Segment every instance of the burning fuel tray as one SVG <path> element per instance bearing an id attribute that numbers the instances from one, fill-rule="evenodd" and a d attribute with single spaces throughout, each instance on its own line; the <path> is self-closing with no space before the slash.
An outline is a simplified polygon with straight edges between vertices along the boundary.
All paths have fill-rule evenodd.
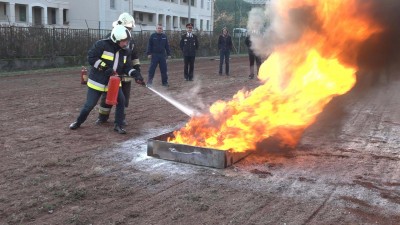
<path id="1" fill-rule="evenodd" d="M 167 137 L 174 137 L 173 132 L 170 132 L 153 138 L 148 139 L 147 148 L 147 155 L 162 159 L 185 163 L 216 168 L 222 169 L 230 166 L 247 156 L 251 152 L 234 152 L 231 150 L 221 150 L 194 146 L 167 142 Z"/>

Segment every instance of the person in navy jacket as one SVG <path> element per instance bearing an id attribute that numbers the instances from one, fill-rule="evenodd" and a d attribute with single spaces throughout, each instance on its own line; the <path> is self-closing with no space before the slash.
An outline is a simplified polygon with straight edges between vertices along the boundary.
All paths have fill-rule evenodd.
<path id="1" fill-rule="evenodd" d="M 161 24 L 156 25 L 156 32 L 151 35 L 149 39 L 146 54 L 147 52 L 148 57 L 151 61 L 148 73 L 148 80 L 147 85 L 151 87 L 153 80 L 154 76 L 157 65 L 159 64 L 161 73 L 162 83 L 163 86 L 167 87 L 169 86 L 168 82 L 167 67 L 167 63 L 166 58 L 171 58 L 171 54 L 167 37 L 163 32 L 163 28 Z"/>
<path id="2" fill-rule="evenodd" d="M 189 23 L 187 24 L 186 25 L 187 33 L 181 36 L 180 45 L 180 47 L 183 53 L 184 61 L 184 77 L 186 81 L 193 81 L 194 75 L 193 76 L 195 58 L 196 54 L 196 50 L 197 50 L 199 45 L 198 40 L 196 35 L 192 33 L 193 28 L 193 24 Z"/>

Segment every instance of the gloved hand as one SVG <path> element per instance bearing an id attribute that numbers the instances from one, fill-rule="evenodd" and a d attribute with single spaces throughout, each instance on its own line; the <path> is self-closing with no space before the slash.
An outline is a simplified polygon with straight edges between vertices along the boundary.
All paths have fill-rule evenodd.
<path id="1" fill-rule="evenodd" d="M 152 55 L 148 55 L 148 59 L 151 59 L 152 57 Z"/>
<path id="2" fill-rule="evenodd" d="M 138 70 L 134 69 L 136 70 L 134 70 L 130 72 L 130 76 L 134 77 L 136 83 L 137 83 L 144 86 L 145 84 L 144 80 L 141 74 Z"/>
<path id="3" fill-rule="evenodd" d="M 145 81 L 144 83 L 143 79 L 135 79 L 135 82 L 140 85 L 145 86 L 146 86 Z"/>
<path id="4" fill-rule="evenodd" d="M 140 66 L 141 68 L 140 64 L 137 64 L 133 66 L 134 69 L 140 73 L 141 71 Z"/>
<path id="5" fill-rule="evenodd" d="M 136 79 L 139 77 L 143 79 L 141 75 L 140 71 L 139 71 L 135 69 L 133 69 L 129 74 L 129 76 L 134 77 Z"/>
<path id="6" fill-rule="evenodd" d="M 113 68 L 109 68 L 105 70 L 104 73 L 106 76 L 111 76 L 115 73 L 114 72 Z"/>

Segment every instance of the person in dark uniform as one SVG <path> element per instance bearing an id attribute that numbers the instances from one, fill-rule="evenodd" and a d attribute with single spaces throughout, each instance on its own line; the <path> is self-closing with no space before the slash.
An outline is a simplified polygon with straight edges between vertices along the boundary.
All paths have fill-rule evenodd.
<path id="1" fill-rule="evenodd" d="M 108 90 L 108 83 L 111 75 L 117 75 L 126 74 L 133 77 L 138 84 L 145 85 L 145 84 L 141 75 L 138 71 L 132 68 L 131 63 L 130 52 L 126 49 L 129 43 L 131 36 L 129 31 L 123 25 L 116 25 L 112 30 L 110 38 L 97 41 L 88 52 L 88 62 L 91 66 L 87 84 L 88 88 L 86 102 L 82 108 L 78 117 L 69 127 L 72 130 L 78 129 L 85 121 L 91 111 L 96 105 L 102 94 Z M 120 87 L 118 93 L 115 117 L 115 122 L 114 130 L 121 134 L 125 134 L 127 132 L 122 128 L 123 122 L 125 97 Z"/>
<path id="2" fill-rule="evenodd" d="M 106 93 L 104 93 L 101 98 L 100 102 L 99 111 L 99 115 L 96 124 L 101 124 L 106 123 L 109 117 L 112 107 L 112 105 L 106 104 Z M 135 27 L 135 23 L 134 19 L 130 14 L 126 13 L 122 13 L 119 17 L 117 21 L 113 22 L 113 28 L 117 25 L 122 25 L 126 27 L 130 31 Z M 129 76 L 123 76 L 121 79 L 121 88 L 123 93 L 125 97 L 125 108 L 129 107 L 129 103 L 131 88 L 131 82 L 133 78 Z M 133 38 L 131 38 L 128 47 L 130 51 L 132 65 L 134 69 L 140 73 L 140 62 Z M 124 113 L 123 125 L 126 126 L 127 124 L 126 120 L 126 116 Z M 110 34 L 105 37 L 109 39 Z"/>
<path id="3" fill-rule="evenodd" d="M 230 53 L 233 47 L 233 45 L 231 37 L 228 32 L 227 28 L 223 27 L 222 32 L 219 37 L 218 42 L 218 48 L 220 55 L 219 74 L 220 75 L 222 75 L 224 60 L 225 62 L 225 73 L 228 77 L 229 75 L 229 63 Z"/>
<path id="4" fill-rule="evenodd" d="M 193 24 L 189 23 L 187 24 L 186 25 L 187 33 L 181 36 L 180 45 L 180 47 L 183 53 L 184 61 L 184 77 L 186 81 L 193 81 L 194 75 L 193 76 L 195 58 L 196 54 L 196 50 L 197 50 L 199 45 L 198 40 L 196 35 L 192 33 L 193 28 Z"/>
<path id="5" fill-rule="evenodd" d="M 167 68 L 167 63 L 166 59 L 171 57 L 169 45 L 167 37 L 163 32 L 163 28 L 161 24 L 156 25 L 156 32 L 151 35 L 149 40 L 146 53 L 147 53 L 148 57 L 151 61 L 149 68 L 148 75 L 148 86 L 151 86 L 153 81 L 154 76 L 157 65 L 161 66 L 160 67 L 162 82 L 162 86 L 168 87 L 169 85 L 168 81 Z"/>
<path id="6" fill-rule="evenodd" d="M 248 50 L 249 62 L 249 66 L 250 72 L 249 79 L 253 79 L 254 77 L 254 64 L 256 61 L 257 71 L 257 75 L 258 77 L 259 69 L 260 68 L 262 61 L 261 63 L 261 58 L 255 54 L 251 47 L 252 45 L 252 43 L 249 35 L 248 35 L 245 40 L 245 45 L 247 46 Z"/>

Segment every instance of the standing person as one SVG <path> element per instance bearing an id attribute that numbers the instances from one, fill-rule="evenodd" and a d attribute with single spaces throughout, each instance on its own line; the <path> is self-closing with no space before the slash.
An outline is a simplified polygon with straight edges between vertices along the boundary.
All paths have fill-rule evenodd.
<path id="1" fill-rule="evenodd" d="M 187 24 L 186 25 L 187 33 L 181 36 L 180 45 L 180 47 L 183 53 L 184 59 L 184 77 L 186 81 L 193 81 L 193 76 L 194 66 L 196 51 L 197 50 L 199 45 L 198 42 L 197 36 L 194 34 L 192 34 L 193 24 L 189 23 Z"/>
<path id="2" fill-rule="evenodd" d="M 169 87 L 168 81 L 167 68 L 167 64 L 166 57 L 171 58 L 170 50 L 167 37 L 163 32 L 163 28 L 161 24 L 156 25 L 156 32 L 150 36 L 148 44 L 146 54 L 147 52 L 148 57 L 151 61 L 148 73 L 148 86 L 151 86 L 153 81 L 154 76 L 157 65 L 159 65 L 161 74 L 162 82 L 162 86 Z"/>
<path id="3" fill-rule="evenodd" d="M 96 42 L 88 52 L 88 63 L 92 66 L 89 74 L 89 78 L 87 83 L 88 89 L 86 102 L 82 108 L 78 118 L 68 127 L 72 130 L 78 129 L 87 118 L 92 109 L 95 107 L 102 94 L 108 90 L 107 85 L 111 76 L 115 74 L 128 74 L 129 76 L 133 76 L 138 84 L 145 85 L 141 74 L 136 70 L 131 67 L 129 51 L 126 49 L 129 43 L 131 36 L 129 31 L 123 25 L 116 25 L 111 32 L 111 37 L 108 39 L 103 39 Z M 120 87 L 118 93 L 115 117 L 115 123 L 114 130 L 122 135 L 126 133 L 122 126 L 125 106 L 124 107 L 125 98 Z"/>
<path id="4" fill-rule="evenodd" d="M 227 28 L 225 27 L 224 27 L 220 36 L 219 35 L 218 44 L 218 48 L 220 55 L 219 74 L 219 75 L 223 75 L 222 74 L 223 69 L 222 69 L 224 61 L 225 61 L 225 73 L 228 77 L 229 75 L 229 64 L 230 52 L 232 49 L 233 45 L 231 37 L 228 32 Z"/>
<path id="5" fill-rule="evenodd" d="M 99 111 L 99 115 L 96 124 L 101 124 L 107 122 L 109 115 L 111 111 L 112 105 L 106 104 L 106 93 L 103 93 L 100 102 Z M 117 25 L 122 25 L 130 31 L 135 27 L 135 23 L 134 19 L 130 14 L 126 13 L 122 13 L 119 17 L 117 21 L 113 22 L 113 28 Z M 123 76 L 121 80 L 121 88 L 123 93 L 125 97 L 125 107 L 126 109 L 129 105 L 130 94 L 131 88 L 131 82 L 133 78 L 129 76 Z M 131 38 L 128 45 L 128 50 L 130 51 L 131 61 L 133 68 L 140 73 L 140 62 L 133 38 Z M 126 118 L 126 114 L 124 114 L 123 125 L 125 126 L 127 125 Z M 106 35 L 106 39 L 110 37 L 111 33 Z"/>
<path id="6" fill-rule="evenodd" d="M 257 76 L 258 76 L 260 65 L 261 67 L 261 58 L 255 54 L 251 47 L 252 45 L 252 43 L 249 35 L 248 35 L 245 40 L 245 45 L 247 46 L 248 50 L 249 62 L 249 66 L 250 72 L 249 79 L 253 79 L 254 77 L 254 62 L 256 62 L 257 70 Z"/>

